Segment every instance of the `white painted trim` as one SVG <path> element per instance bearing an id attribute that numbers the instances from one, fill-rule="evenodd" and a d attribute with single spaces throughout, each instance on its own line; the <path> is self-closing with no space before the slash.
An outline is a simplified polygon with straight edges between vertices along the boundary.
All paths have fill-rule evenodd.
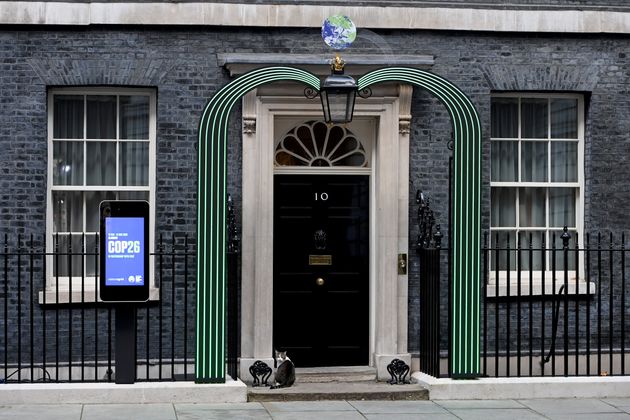
<path id="1" fill-rule="evenodd" d="M 522 279 L 519 295 L 518 281 L 510 280 L 510 285 L 509 292 L 505 281 L 500 282 L 497 290 L 496 283 L 486 285 L 486 297 L 490 298 L 499 297 L 508 297 L 506 296 L 527 298 L 531 296 L 543 296 L 542 282 L 538 281 L 532 281 L 532 288 L 530 292 L 528 280 Z M 567 295 L 571 296 L 580 295 L 594 295 L 597 293 L 596 284 L 593 282 L 587 282 L 581 279 L 578 283 L 574 280 L 568 282 Z M 564 283 L 563 279 L 557 279 L 555 283 L 555 293 L 553 282 L 550 277 L 545 283 L 544 294 L 547 298 L 554 295 L 561 298 L 565 292 L 560 290 Z"/>
<path id="2" fill-rule="evenodd" d="M 53 191 L 137 191 L 149 193 L 150 214 L 149 237 L 149 252 L 153 253 L 155 249 L 156 179 L 156 153 L 157 99 L 155 90 L 145 88 L 71 87 L 65 88 L 61 87 L 50 89 L 47 93 L 47 187 L 46 210 L 46 234 L 45 238 L 46 250 L 47 254 L 53 253 L 53 244 L 51 239 L 53 232 L 53 208 L 52 195 Z M 53 185 L 53 141 L 63 141 L 63 139 L 53 139 L 53 99 L 56 94 L 90 95 L 116 95 L 117 99 L 122 95 L 140 95 L 149 97 L 149 140 L 132 140 L 149 143 L 149 167 L 148 172 L 149 186 L 95 186 Z M 46 304 L 63 303 L 68 303 L 70 296 L 68 290 L 68 277 L 53 277 L 53 257 L 48 254 L 46 267 Z M 149 272 L 150 284 L 150 300 L 157 300 L 158 292 L 154 272 L 154 256 L 150 256 Z M 94 302 L 94 297 L 88 299 L 88 293 L 94 293 L 93 277 L 86 277 L 85 302 Z M 87 114 L 84 108 L 84 139 L 68 139 L 68 141 L 76 141 L 85 143 L 92 140 L 86 139 L 87 125 Z M 119 143 L 119 124 L 120 114 L 116 116 L 116 139 L 104 140 Z M 73 288 L 72 302 L 81 303 L 80 292 L 80 287 L 77 294 Z M 118 181 L 118 147 L 116 147 L 116 180 Z M 38 298 L 42 304 L 44 294 L 40 291 Z M 63 232 L 59 236 L 71 233 L 81 234 L 85 232 Z M 83 163 L 85 176 L 86 157 L 84 151 Z M 56 292 L 56 283 L 59 279 L 59 297 Z M 85 206 L 83 206 L 83 216 L 85 222 Z"/>
<path id="3" fill-rule="evenodd" d="M 413 381 L 426 387 L 429 391 L 429 400 L 454 400 L 522 399 L 543 398 L 624 398 L 630 395 L 630 377 L 626 376 L 558 377 L 487 378 L 478 378 L 474 380 L 469 380 L 438 378 L 419 372 L 414 372 L 412 376 Z"/>
<path id="4" fill-rule="evenodd" d="M 234 381 L 227 375 L 225 384 L 196 384 L 192 382 L 177 381 L 173 382 L 143 382 L 132 384 L 94 383 L 55 383 L 3 384 L 0 394 L 0 405 L 19 404 L 99 404 L 105 401 L 111 404 L 135 404 L 162 403 L 166 401 L 170 403 L 197 403 L 201 401 L 205 403 L 234 403 L 247 401 L 247 386 L 239 380 Z"/>
<path id="5" fill-rule="evenodd" d="M 321 104 L 302 97 L 301 90 L 293 96 L 267 96 L 259 92 L 251 92 L 243 97 L 243 113 L 248 125 L 243 130 L 243 142 L 242 279 L 241 315 L 242 323 L 240 376 L 248 377 L 247 364 L 255 360 L 268 358 L 272 351 L 273 321 L 273 179 L 274 173 L 286 173 L 280 168 L 274 168 L 273 161 L 276 143 L 275 138 L 284 133 L 276 133 L 278 119 L 321 118 Z M 408 210 L 408 147 L 408 141 L 401 141 L 399 130 L 399 96 L 375 96 L 367 100 L 358 100 L 355 109 L 355 119 L 374 119 L 374 141 L 370 141 L 370 167 L 357 173 L 370 175 L 370 361 L 370 365 L 397 357 L 407 351 L 407 301 L 406 276 L 397 275 L 397 253 L 407 253 L 408 222 L 400 229 L 399 214 L 406 215 Z M 349 174 L 348 170 L 336 171 L 332 168 L 325 168 L 325 173 Z M 296 173 L 296 168 L 292 168 L 287 172 Z"/>
<path id="6" fill-rule="evenodd" d="M 584 239 L 585 164 L 584 159 L 585 135 L 585 112 L 584 95 L 572 93 L 557 93 L 508 92 L 504 93 L 493 93 L 491 98 L 516 98 L 520 100 L 524 98 L 534 98 L 549 99 L 568 98 L 577 100 L 577 138 L 565 139 L 551 137 L 551 109 L 548 105 L 547 138 L 535 139 L 524 138 L 520 135 L 522 127 L 520 105 L 519 101 L 519 113 L 518 134 L 517 138 L 499 138 L 491 137 L 491 143 L 498 141 L 511 141 L 520 144 L 524 142 L 536 141 L 545 142 L 551 145 L 553 141 L 572 142 L 577 143 L 577 166 L 578 178 L 577 182 L 557 182 L 551 181 L 550 165 L 551 153 L 548 149 L 548 180 L 544 182 L 534 182 L 512 181 L 506 182 L 490 181 L 490 188 L 505 187 L 509 188 L 532 187 L 549 188 L 553 187 L 574 188 L 576 192 L 575 213 L 575 226 L 567 226 L 571 230 L 575 230 L 583 243 Z M 517 201 L 515 220 L 516 226 L 490 226 L 490 236 L 495 232 L 516 231 L 525 232 L 529 231 L 560 232 L 562 228 L 550 226 L 549 203 L 545 202 L 545 226 L 537 227 L 519 227 L 519 214 L 520 208 Z M 510 285 L 510 290 L 508 294 L 506 282 L 509 274 L 504 270 L 500 270 L 498 278 L 500 284 L 498 296 L 516 296 L 517 279 L 517 271 L 509 271 Z M 593 282 L 588 284 L 584 275 L 579 280 L 581 290 L 577 293 L 575 289 L 576 271 L 569 271 L 569 294 L 595 294 Z M 522 288 L 522 295 L 542 295 L 542 270 L 533 270 L 533 286 L 530 294 L 528 285 Z M 497 296 L 496 285 L 496 272 L 490 268 L 487 292 L 489 297 Z M 545 273 L 546 284 L 544 293 L 548 295 L 552 293 L 551 281 L 553 272 L 548 269 Z M 522 286 L 529 282 L 529 270 L 522 270 Z M 579 272 L 584 274 L 584 253 L 580 253 L 579 263 Z M 518 179 L 521 175 L 521 147 L 519 147 L 518 166 Z M 557 276 L 563 279 L 562 271 L 557 269 Z M 489 257 L 490 262 L 495 257 L 492 251 Z M 557 280 L 558 284 L 563 281 Z M 548 192 L 546 196 L 548 201 Z"/>
<path id="7" fill-rule="evenodd" d="M 321 168 L 313 167 L 276 167 L 274 171 L 275 174 L 301 174 L 305 175 L 316 174 L 322 174 Z M 348 168 L 333 167 L 329 168 L 326 168 L 326 174 L 335 175 L 371 175 L 372 173 L 371 168 Z"/>
<path id="8" fill-rule="evenodd" d="M 564 8 L 560 10 L 527 10 L 475 8 L 423 7 L 404 7 L 289 5 L 220 3 L 178 3 L 166 2 L 144 3 L 75 3 L 32 1 L 0 1 L 0 24 L 55 25 L 192 25 L 254 27 L 302 27 L 319 28 L 326 17 L 339 13 L 351 16 L 357 27 L 369 29 L 408 29 L 517 32 L 600 33 L 630 33 L 630 13 L 618 11 L 590 10 Z"/>

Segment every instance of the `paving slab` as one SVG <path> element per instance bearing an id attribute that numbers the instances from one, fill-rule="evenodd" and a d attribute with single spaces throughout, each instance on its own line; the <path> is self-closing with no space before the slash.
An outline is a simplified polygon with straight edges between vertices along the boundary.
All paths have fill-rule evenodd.
<path id="1" fill-rule="evenodd" d="M 145 420 L 177 420 L 177 418 L 173 404 L 88 404 L 83 406 L 83 412 L 81 420 L 103 420 L 122 419 Z"/>
<path id="2" fill-rule="evenodd" d="M 175 404 L 175 410 L 178 420 L 199 420 L 230 419 L 272 419 L 266 409 L 259 403 L 236 403 L 214 404 L 206 404 L 201 403 L 197 404 Z"/>
<path id="3" fill-rule="evenodd" d="M 446 410 L 433 402 L 429 401 L 351 401 L 350 404 L 358 411 L 363 414 L 397 414 L 420 414 L 424 413 L 443 414 L 447 414 Z"/>
<path id="4" fill-rule="evenodd" d="M 397 414 L 393 419 L 391 414 L 364 414 L 364 417 L 369 420 L 459 420 L 459 418 L 452 414 L 448 413 L 417 413 L 413 414 Z"/>
<path id="5" fill-rule="evenodd" d="M 177 420 L 223 420 L 227 419 L 250 420 L 270 420 L 273 418 L 264 410 L 190 410 L 192 411 L 177 412 Z"/>
<path id="6" fill-rule="evenodd" d="M 604 398 L 606 399 L 601 399 L 601 401 L 611 405 L 619 408 L 622 407 L 630 407 L 630 398 Z"/>
<path id="7" fill-rule="evenodd" d="M 57 420 L 80 420 L 83 406 L 79 404 L 59 404 L 55 405 L 43 404 L 37 405 L 4 405 L 0 406 L 0 420 L 32 420 L 36 419 Z"/>
<path id="8" fill-rule="evenodd" d="M 208 410 L 266 410 L 264 406 L 260 403 L 253 402 L 251 403 L 244 402 L 242 403 L 178 403 L 174 404 L 176 412 L 197 409 Z"/>
<path id="9" fill-rule="evenodd" d="M 545 415 L 554 414 L 586 414 L 609 413 L 620 412 L 620 410 L 613 406 L 597 399 L 537 399 L 533 400 L 519 400 L 519 402 L 525 406 L 530 408 L 535 411 Z"/>
<path id="10" fill-rule="evenodd" d="M 524 408 L 520 409 L 464 409 L 450 410 L 451 413 L 463 420 L 477 420 L 500 419 L 509 419 L 530 420 L 547 419 L 543 415 L 536 413 L 531 410 Z"/>
<path id="11" fill-rule="evenodd" d="M 345 401 L 293 401 L 289 402 L 266 402 L 261 404 L 272 414 L 280 412 L 323 412 L 336 411 L 355 411 L 354 407 Z"/>
<path id="12" fill-rule="evenodd" d="M 626 420 L 630 419 L 630 414 L 626 413 L 600 413 L 578 414 L 572 413 L 574 414 L 555 414 L 547 415 L 547 418 L 554 420 L 594 420 L 592 419 L 601 420 Z"/>
<path id="13" fill-rule="evenodd" d="M 324 419 L 329 420 L 365 420 L 365 418 L 359 413 L 355 411 L 327 411 L 323 412 L 311 411 L 302 411 L 298 412 L 280 412 L 272 413 L 272 420 L 320 420 Z"/>
<path id="14" fill-rule="evenodd" d="M 513 400 L 440 400 L 435 403 L 447 409 L 478 409 L 482 408 L 489 409 L 521 409 L 526 407 L 517 401 Z"/>

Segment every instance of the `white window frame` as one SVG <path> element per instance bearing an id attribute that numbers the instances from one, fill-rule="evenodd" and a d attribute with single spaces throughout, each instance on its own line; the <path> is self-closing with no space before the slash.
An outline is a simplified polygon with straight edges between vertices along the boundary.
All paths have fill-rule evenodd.
<path id="1" fill-rule="evenodd" d="M 291 155 L 295 155 L 294 153 L 285 148 L 281 147 L 282 141 L 300 127 L 312 125 L 319 123 L 326 124 L 316 118 L 296 119 L 294 118 L 278 117 L 276 122 L 277 128 L 285 131 L 277 133 L 277 137 L 274 141 L 274 150 L 273 159 L 274 173 L 283 174 L 320 174 L 324 172 L 331 173 L 350 174 L 371 174 L 371 170 L 372 164 L 371 159 L 373 152 L 372 148 L 374 141 L 367 133 L 355 133 L 351 128 L 359 128 L 364 131 L 361 125 L 351 123 L 340 126 L 346 133 L 351 135 L 355 139 L 362 149 L 359 153 L 364 155 L 365 161 L 363 166 L 348 166 L 336 165 L 329 160 L 330 152 L 328 157 L 316 153 L 312 158 L 321 158 L 329 162 L 331 166 L 289 165 L 281 165 L 277 163 L 276 157 L 279 152 L 284 151 Z M 295 137 L 300 144 L 305 148 L 304 142 L 295 133 Z M 368 119 L 359 117 L 355 122 L 362 121 L 365 123 Z M 339 142 L 333 149 L 338 147 L 343 143 Z M 329 125 L 328 130 L 329 130 L 335 125 Z"/>
<path id="2" fill-rule="evenodd" d="M 518 188 L 529 187 L 541 187 L 547 189 L 546 200 L 548 201 L 548 188 L 553 187 L 573 188 L 576 192 L 575 213 L 575 226 L 569 227 L 569 231 L 575 231 L 578 235 L 578 244 L 583 244 L 584 220 L 584 155 L 585 133 L 585 112 L 584 95 L 569 93 L 544 93 L 512 92 L 510 93 L 493 93 L 490 98 L 510 98 L 519 99 L 518 120 L 518 138 L 489 137 L 492 144 L 497 141 L 507 141 L 518 142 L 518 165 L 518 178 L 521 179 L 521 149 L 520 144 L 525 141 L 543 141 L 548 144 L 547 165 L 550 169 L 551 155 L 551 143 L 556 140 L 562 141 L 573 140 L 577 141 L 577 182 L 552 182 L 550 172 L 546 182 L 499 182 L 493 181 L 490 173 L 490 189 L 498 187 Z M 577 99 L 578 103 L 577 128 L 577 139 L 559 139 L 551 137 L 551 107 L 547 106 L 547 139 L 536 139 L 522 138 L 521 111 L 521 100 L 530 98 L 549 99 Z M 518 292 L 518 275 L 516 270 L 500 270 L 498 277 L 499 286 L 497 292 L 497 278 L 496 271 L 492 269 L 492 261 L 495 252 L 488 251 L 488 276 L 487 297 L 504 296 L 516 296 Z M 547 262 L 545 271 L 539 270 L 532 270 L 532 290 L 529 290 L 530 276 L 530 270 L 521 270 L 521 284 L 520 291 L 522 295 L 538 295 L 543 294 L 550 295 L 554 293 L 553 284 L 553 271 Z M 496 232 L 502 233 L 508 231 L 522 232 L 533 231 L 557 232 L 555 245 L 556 249 L 562 249 L 562 242 L 560 236 L 563 228 L 549 227 L 549 206 L 547 201 L 545 206 L 546 226 L 542 227 L 519 227 L 519 206 L 517 193 L 516 212 L 516 226 L 490 226 L 490 236 L 487 241 L 489 247 Z M 594 283 L 587 284 L 584 272 L 584 263 L 583 252 L 580 252 L 580 257 L 577 263 L 579 271 L 579 285 L 576 284 L 577 272 L 573 270 L 568 271 L 568 294 L 591 294 L 596 292 Z M 560 287 L 564 284 L 564 270 L 560 267 L 556 267 L 556 280 L 555 293 L 559 292 Z M 521 248 L 528 248 L 528 243 L 520 242 Z M 551 247 L 551 243 L 546 241 L 547 250 Z M 545 281 L 544 291 L 542 281 L 543 277 Z M 508 289 L 508 275 L 509 277 L 509 292 Z M 546 261 L 550 262 L 547 255 Z"/>
<path id="3" fill-rule="evenodd" d="M 156 89 L 145 88 L 73 87 L 67 88 L 53 88 L 48 91 L 47 106 L 48 127 L 47 134 L 47 188 L 46 211 L 46 251 L 48 255 L 46 263 L 46 289 L 39 292 L 39 302 L 48 304 L 81 303 L 82 297 L 86 303 L 100 301 L 97 297 L 98 288 L 95 284 L 96 277 L 92 276 L 84 276 L 83 288 L 80 283 L 80 278 L 74 280 L 71 297 L 69 291 L 70 276 L 54 276 L 53 269 L 54 256 L 50 255 L 54 250 L 53 213 L 54 207 L 52 197 L 54 191 L 113 191 L 117 192 L 130 191 L 145 191 L 149 193 L 150 216 L 149 233 L 149 252 L 153 254 L 155 246 L 156 146 L 157 106 Z M 53 140 L 54 99 L 55 95 L 77 95 L 84 96 L 84 106 L 86 106 L 85 97 L 89 95 L 127 96 L 132 95 L 149 96 L 149 151 L 148 186 L 93 186 L 53 185 L 53 155 L 54 151 Z M 116 121 L 116 139 L 102 139 L 91 140 L 86 138 L 87 128 L 87 111 L 84 107 L 84 135 L 82 139 L 71 139 L 71 141 L 80 141 L 84 143 L 84 177 L 86 164 L 85 153 L 85 144 L 90 141 L 104 141 L 121 142 L 119 129 L 120 115 L 118 109 Z M 150 256 L 149 278 L 150 282 L 150 300 L 156 300 L 159 294 L 154 280 L 154 257 Z M 70 232 L 73 233 L 85 233 L 86 224 L 85 205 L 83 205 L 83 222 L 84 232 Z M 117 147 L 116 162 L 116 179 L 118 184 L 119 171 L 118 151 Z M 59 283 L 57 288 L 57 279 Z"/>

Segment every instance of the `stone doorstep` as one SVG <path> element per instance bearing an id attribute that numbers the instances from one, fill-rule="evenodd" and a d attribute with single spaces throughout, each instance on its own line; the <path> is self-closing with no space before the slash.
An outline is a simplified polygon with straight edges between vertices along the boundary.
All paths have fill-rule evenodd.
<path id="1" fill-rule="evenodd" d="M 306 368 L 296 368 L 296 377 L 299 383 L 319 383 L 342 382 L 361 382 L 374 381 L 376 378 L 376 369 L 368 366 L 342 366 L 340 367 L 328 367 Z"/>
<path id="2" fill-rule="evenodd" d="M 296 382 L 292 387 L 273 390 L 267 387 L 248 387 L 248 401 L 252 402 L 287 401 L 346 400 L 428 400 L 429 394 L 426 388 L 419 384 L 391 385 L 387 383 L 371 381 L 308 383 Z"/>

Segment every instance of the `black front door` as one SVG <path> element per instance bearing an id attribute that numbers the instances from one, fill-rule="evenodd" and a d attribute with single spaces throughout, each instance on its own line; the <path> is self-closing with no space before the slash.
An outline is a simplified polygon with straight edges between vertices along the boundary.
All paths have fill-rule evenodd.
<path id="1" fill-rule="evenodd" d="M 348 175 L 275 175 L 274 195 L 274 346 L 278 349 L 286 349 L 297 367 L 322 366 L 367 365 L 369 346 L 369 176 Z"/>

